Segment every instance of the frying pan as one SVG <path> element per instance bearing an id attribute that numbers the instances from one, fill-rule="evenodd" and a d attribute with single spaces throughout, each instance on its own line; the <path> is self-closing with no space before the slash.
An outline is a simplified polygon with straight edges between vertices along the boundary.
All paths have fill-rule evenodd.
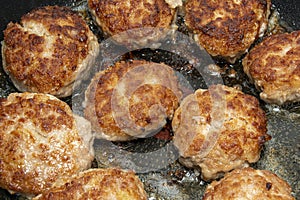
<path id="1" fill-rule="evenodd" d="M 266 111 L 268 119 L 268 134 L 272 136 L 272 140 L 265 144 L 260 160 L 252 166 L 259 169 L 266 169 L 272 171 L 289 182 L 292 187 L 294 196 L 300 200 L 300 131 L 300 103 L 288 104 L 280 107 L 269 105 L 261 102 L 262 106 Z M 196 170 L 184 168 L 179 163 L 175 162 L 170 165 L 158 171 L 140 174 L 139 175 L 144 184 L 150 199 L 201 199 L 207 184 L 201 180 L 199 172 Z M 19 21 L 20 17 L 34 8 L 46 5 L 59 5 L 76 6 L 83 2 L 76 0 L 21 0 L 17 1 L 7 0 L 1 0 L 0 19 L 0 40 L 3 41 L 3 31 L 10 21 Z M 274 7 L 280 14 L 281 23 L 288 31 L 300 29 L 300 0 L 273 0 L 272 2 Z M 8 94 L 17 91 L 3 71 L 1 63 L 0 72 L 0 98 L 8 96 Z M 223 67 L 231 67 L 235 69 L 245 84 L 241 84 L 244 91 L 253 95 L 257 96 L 257 92 L 254 87 L 250 84 L 238 65 L 231 65 L 219 63 Z M 6 191 L 0 188 L 0 199 L 23 199 L 23 197 L 16 195 L 11 195 Z M 137 146 L 141 145 L 144 146 L 143 141 L 127 142 L 127 147 Z M 228 85 L 233 85 L 238 83 L 238 81 L 224 78 L 224 83 Z M 96 154 L 101 151 L 100 145 L 105 145 L 98 141 L 95 145 Z M 151 60 L 162 61 L 160 55 L 155 56 L 151 51 Z M 150 141 L 152 147 L 153 142 L 157 145 L 166 145 L 162 141 L 156 140 Z M 102 163 L 98 159 L 94 165 L 97 167 L 102 167 Z M 71 99 L 62 99 L 69 103 Z"/>

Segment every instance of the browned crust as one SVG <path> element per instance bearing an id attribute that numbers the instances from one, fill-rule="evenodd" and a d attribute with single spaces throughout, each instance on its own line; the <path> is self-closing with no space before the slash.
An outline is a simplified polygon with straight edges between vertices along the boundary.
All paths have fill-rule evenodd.
<path id="1" fill-rule="evenodd" d="M 192 167 L 198 166 L 202 168 L 202 176 L 206 179 L 213 179 L 219 176 L 219 173 L 229 171 L 237 167 L 241 167 L 246 163 L 251 163 L 256 162 L 259 158 L 262 145 L 271 138 L 267 134 L 267 121 L 264 111 L 260 108 L 258 100 L 254 97 L 243 93 L 235 89 L 225 86 L 217 85 L 210 87 L 210 91 L 223 89 L 223 93 L 219 94 L 224 95 L 225 107 L 223 111 L 217 111 L 220 117 L 219 121 L 223 123 L 221 129 L 219 129 L 217 139 L 215 144 L 206 155 L 203 155 L 207 147 L 203 147 L 209 126 L 213 126 L 212 119 L 212 105 L 210 92 L 206 90 L 197 90 L 192 99 L 182 103 L 179 109 L 176 110 L 172 124 L 174 131 L 174 143 L 179 148 L 182 158 L 183 164 Z M 183 106 L 186 110 L 181 110 Z M 194 119 L 199 117 L 199 121 Z M 199 109 L 195 110 L 196 105 Z"/>
<path id="2" fill-rule="evenodd" d="M 221 0 L 223 1 L 207 0 L 188 0 L 185 5 L 185 22 L 190 29 L 197 35 L 197 39 L 201 46 L 203 46 L 212 56 L 220 56 L 230 60 L 244 53 L 266 28 L 269 12 L 270 4 L 270 0 L 251 0 L 231 1 Z"/>
<path id="3" fill-rule="evenodd" d="M 128 68 L 124 67 L 117 63 L 114 67 L 110 67 L 107 69 L 96 74 L 92 80 L 86 92 L 85 102 L 86 106 L 84 112 L 86 118 L 90 121 L 92 125 L 92 129 L 97 132 L 101 132 L 110 139 L 119 138 L 116 140 L 129 140 L 133 138 L 125 133 L 119 128 L 114 119 L 112 115 L 111 102 L 111 98 L 114 88 L 121 77 L 125 75 L 130 66 L 127 65 Z"/>
<path id="4" fill-rule="evenodd" d="M 73 178 L 70 178 L 68 182 L 63 185 L 59 187 L 55 187 L 33 199 L 45 200 L 48 199 L 56 200 L 61 199 L 71 199 L 75 200 L 80 199 L 103 200 L 109 200 L 113 199 L 120 200 L 146 200 L 147 197 L 143 184 L 135 174 L 135 173 L 131 171 L 127 171 L 119 169 L 91 169 L 84 172 Z"/>
<path id="5" fill-rule="evenodd" d="M 47 6 L 35 9 L 21 18 L 20 24 L 10 22 L 4 32 L 3 54 L 4 58 L 4 67 L 7 73 L 20 85 L 25 86 L 26 91 L 47 93 L 59 96 L 66 96 L 59 91 L 62 87 L 67 86 L 74 82 L 77 74 L 81 69 L 81 64 L 89 55 L 92 47 L 91 43 L 97 43 L 96 39 L 83 19 L 75 12 L 66 7 L 51 6 Z"/>
<path id="6" fill-rule="evenodd" d="M 129 101 L 130 108 L 129 109 L 131 116 L 135 121 L 137 125 L 144 127 L 149 124 L 149 122 L 151 119 L 149 115 L 149 108 L 154 105 L 158 104 L 162 105 L 162 107 L 166 108 L 166 115 L 171 119 L 174 113 L 176 107 L 177 108 L 179 104 L 179 101 L 172 91 L 168 88 L 162 86 L 156 85 L 152 85 L 148 84 L 140 87 L 133 93 L 133 97 Z M 135 97 L 139 97 L 141 98 L 137 101 L 133 98 Z"/>
<path id="7" fill-rule="evenodd" d="M 88 3 L 90 11 L 98 24 L 102 29 L 105 35 L 108 37 L 112 36 L 113 39 L 119 43 L 125 45 L 130 48 L 138 48 L 148 46 L 157 48 L 160 40 L 164 38 L 169 33 L 176 27 L 172 25 L 176 15 L 176 9 L 172 8 L 163 0 L 144 0 L 140 1 L 128 0 L 89 0 Z"/>
<path id="8" fill-rule="evenodd" d="M 0 158 L 0 187 L 8 190 L 12 192 L 22 193 L 26 195 L 36 195 L 49 188 L 58 178 L 71 175 L 89 167 L 93 158 L 89 153 L 78 134 L 72 112 L 67 104 L 51 96 L 43 94 L 23 93 L 22 94 L 12 93 L 7 99 L 0 101 L 0 149 L 1 153 Z M 84 155 L 84 159 L 80 158 Z"/>
<path id="9" fill-rule="evenodd" d="M 243 60 L 243 65 L 245 73 L 248 75 L 258 89 L 261 90 L 261 98 L 267 102 L 272 103 L 281 104 L 292 101 L 300 101 L 300 36 L 300 31 L 294 31 L 296 32 L 273 35 L 267 38 L 262 42 L 253 48 L 250 52 Z"/>
<path id="10" fill-rule="evenodd" d="M 37 127 L 42 131 L 44 136 L 47 136 L 47 134 L 55 130 L 59 130 L 63 126 L 71 130 L 75 126 L 74 121 L 71 110 L 67 104 L 54 98 L 50 98 L 49 96 L 36 94 L 37 95 L 31 95 L 28 93 L 20 94 L 16 93 L 9 96 L 7 100 L 3 100 L 1 103 L 1 112 L 3 115 L 1 120 L 4 131 L 8 129 L 10 125 L 12 125 L 13 120 L 5 120 L 10 118 L 12 119 L 20 117 L 20 122 L 30 119 L 32 121 L 33 125 Z"/>
<path id="11" fill-rule="evenodd" d="M 169 5 L 163 0 L 156 0 L 152 1 L 146 0 L 139 1 L 129 0 L 89 0 L 88 3 L 91 10 L 95 15 L 98 23 L 106 33 L 110 35 L 114 35 L 131 29 L 147 27 L 167 28 L 171 25 L 175 11 L 169 7 Z"/>
<path id="12" fill-rule="evenodd" d="M 296 200 L 291 194 L 291 188 L 288 183 L 280 178 L 275 174 L 269 171 L 265 170 L 257 170 L 250 168 L 244 168 L 235 170 L 227 174 L 224 178 L 219 181 L 215 181 L 210 184 L 207 188 L 204 195 L 203 200 L 224 200 L 231 199 L 229 200 L 248 199 L 261 199 L 284 200 Z"/>
<path id="13" fill-rule="evenodd" d="M 101 131 L 104 134 L 103 137 L 110 140 L 126 140 L 133 139 L 127 132 L 132 130 L 128 125 L 130 122 L 134 122 L 133 126 L 139 126 L 143 129 L 146 125 L 153 124 L 163 125 L 166 118 L 172 118 L 175 110 L 178 106 L 182 94 L 179 88 L 177 78 L 172 70 L 169 66 L 162 64 L 143 61 L 135 60 L 131 62 L 119 62 L 105 70 L 97 74 L 93 79 L 86 93 L 86 100 L 85 117 L 91 121 L 93 129 L 97 132 Z M 146 75 L 144 73 L 147 67 L 150 68 L 150 66 L 160 67 L 161 71 L 153 71 L 147 74 L 155 79 L 161 80 L 163 84 L 144 84 Z M 157 110 L 155 121 L 151 121 L 149 110 L 153 106 L 159 104 L 166 109 L 166 115 L 159 113 L 160 109 Z M 129 110 L 131 120 L 127 121 L 121 121 L 128 118 L 125 117 Z M 118 111 L 114 117 L 112 112 L 112 106 L 114 106 L 114 110 Z M 117 87 L 118 84 L 123 84 L 124 90 L 122 86 L 119 91 Z M 124 79 L 125 75 L 131 76 L 134 78 Z M 116 100 L 112 99 L 112 95 L 120 97 Z M 136 130 L 132 127 L 134 130 L 131 135 L 134 135 Z M 120 121 L 116 123 L 115 119 L 119 119 Z M 136 88 L 134 87 L 140 85 L 140 87 Z M 123 123 L 125 127 L 121 127 Z"/>

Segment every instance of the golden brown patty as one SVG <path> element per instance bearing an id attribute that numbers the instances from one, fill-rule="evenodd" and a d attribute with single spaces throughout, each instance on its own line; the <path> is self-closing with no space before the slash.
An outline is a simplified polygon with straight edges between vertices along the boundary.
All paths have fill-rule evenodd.
<path id="1" fill-rule="evenodd" d="M 83 199 L 96 200 L 146 200 L 147 197 L 143 184 L 136 175 L 132 171 L 128 171 L 117 169 L 111 168 L 113 169 L 91 169 L 83 172 L 78 175 L 71 178 L 63 185 L 55 187 L 33 199 L 36 200 L 45 200 L 49 199 L 54 200 L 70 199 L 75 200 Z"/>
<path id="2" fill-rule="evenodd" d="M 26 195 L 36 195 L 50 188 L 55 181 L 83 170 L 89 168 L 93 159 L 93 149 L 89 149 L 92 145 L 87 141 L 91 141 L 92 137 L 90 129 L 88 129 L 89 123 L 82 118 L 77 118 L 76 122 L 71 111 L 67 104 L 52 96 L 44 94 L 24 93 L 14 93 L 9 95 L 7 99 L 0 100 L 0 107 L 0 187 L 8 190 L 13 193 L 17 192 Z M 79 127 L 85 127 L 84 132 L 86 140 L 82 139 L 79 134 Z"/>
<path id="3" fill-rule="evenodd" d="M 260 97 L 265 101 L 269 103 L 282 104 L 286 102 L 293 102 L 300 101 L 300 31 L 294 31 L 296 32 L 273 35 L 267 38 L 262 42 L 253 48 L 248 55 L 244 58 L 243 63 L 244 71 L 250 78 L 258 89 L 261 90 Z"/>
<path id="4" fill-rule="evenodd" d="M 170 7 L 164 0 L 145 0 L 141 1 L 125 0 L 88 0 L 89 8 L 97 23 L 108 36 L 114 36 L 114 39 L 120 43 L 132 46 L 141 46 L 157 41 L 162 38 L 171 26 L 172 23 L 175 16 L 175 9 Z M 141 29 L 146 28 L 138 31 L 135 29 Z"/>
<path id="5" fill-rule="evenodd" d="M 270 5 L 270 0 L 223 0 L 219 1 L 213 0 L 188 0 L 185 5 L 185 24 L 196 34 L 196 39 L 200 44 L 203 47 L 213 56 L 220 56 L 231 62 L 233 62 L 244 53 L 245 53 L 250 46 L 257 38 L 263 34 L 267 27 Z"/>
<path id="6" fill-rule="evenodd" d="M 165 125 L 167 118 L 172 119 L 175 110 L 178 106 L 182 95 L 177 78 L 173 70 L 168 65 L 144 61 L 135 60 L 131 62 L 119 62 L 103 71 L 96 74 L 86 92 L 86 100 L 85 117 L 91 121 L 93 130 L 97 133 L 97 138 L 104 138 L 110 140 L 128 140 L 134 137 L 144 137 L 154 132 Z"/>
<path id="7" fill-rule="evenodd" d="M 259 102 L 255 97 L 245 94 L 238 90 L 233 88 L 221 85 L 210 86 L 209 90 L 198 89 L 195 93 L 186 97 L 176 111 L 172 123 L 172 127 L 174 131 L 174 143 L 179 150 L 181 163 L 188 167 L 200 167 L 202 172 L 202 177 L 207 180 L 217 178 L 224 173 L 236 168 L 239 168 L 258 161 L 262 145 L 269 137 L 266 133 L 266 117 L 264 112 L 259 106 Z"/>
<path id="8" fill-rule="evenodd" d="M 47 6 L 32 10 L 32 11 L 21 18 L 20 24 L 10 22 L 4 32 L 4 40 L 2 44 L 2 48 L 3 66 L 5 70 L 10 76 L 16 87 L 21 91 L 25 91 L 47 93 L 60 97 L 69 96 L 72 92 L 72 85 L 78 74 L 83 77 L 85 72 L 87 73 L 90 66 L 98 52 L 99 45 L 96 38 L 91 31 L 83 19 L 76 13 L 65 7 L 51 6 Z"/>
<path id="9" fill-rule="evenodd" d="M 235 170 L 227 174 L 224 178 L 219 181 L 214 181 L 208 186 L 204 195 L 203 200 L 252 200 L 256 199 L 271 200 L 295 200 L 295 198 L 291 196 L 291 188 L 286 181 L 283 180 L 276 175 L 269 171 L 265 170 L 257 170 L 250 168 L 244 168 Z"/>

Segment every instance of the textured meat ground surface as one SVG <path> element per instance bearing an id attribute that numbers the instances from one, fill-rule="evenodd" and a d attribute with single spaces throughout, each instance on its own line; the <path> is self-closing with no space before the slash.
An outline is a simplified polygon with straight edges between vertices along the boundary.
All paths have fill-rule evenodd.
<path id="1" fill-rule="evenodd" d="M 110 169 L 91 169 L 83 172 L 78 175 L 71 177 L 67 180 L 65 184 L 51 188 L 50 190 L 34 198 L 34 200 L 43 200 L 52 199 L 50 200 L 66 199 L 79 200 L 79 199 L 102 200 L 146 200 L 147 197 L 143 184 L 135 174 L 135 172 L 112 168 Z"/>
<path id="2" fill-rule="evenodd" d="M 271 4 L 270 0 L 223 0 L 219 1 L 213 0 L 188 0 L 185 5 L 185 24 L 196 34 L 195 38 L 203 48 L 205 48 L 207 52 L 213 56 L 220 56 L 231 62 L 233 62 L 248 50 L 251 45 L 257 38 L 263 35 L 267 27 L 270 5 Z"/>
<path id="3" fill-rule="evenodd" d="M 174 113 L 179 105 L 182 95 L 176 75 L 172 68 L 164 64 L 149 62 L 141 60 L 135 60 L 131 62 L 119 62 L 112 66 L 96 74 L 86 92 L 86 100 L 85 117 L 91 121 L 93 130 L 96 132 L 96 137 L 116 141 L 129 140 L 138 137 L 145 137 L 150 134 L 163 127 L 166 123 L 167 118 L 172 119 Z"/>
<path id="4" fill-rule="evenodd" d="M 67 177 L 86 169 L 89 168 L 94 157 L 93 149 L 90 150 L 92 138 L 91 132 L 88 132 L 90 124 L 86 120 L 81 119 L 76 122 L 74 118 L 71 110 L 67 104 L 52 96 L 45 94 L 23 93 L 13 93 L 6 99 L 0 101 L 0 187 L 8 190 L 13 193 L 17 192 L 28 196 L 32 195 L 36 195 L 50 188 L 54 182 L 58 181 L 62 178 Z M 77 126 L 86 127 L 83 132 L 85 139 L 83 140 L 78 131 Z M 81 125 L 76 124 L 81 122 Z"/>
<path id="5" fill-rule="evenodd" d="M 168 33 L 175 17 L 176 11 L 173 5 L 177 6 L 178 2 L 168 2 L 172 5 L 168 5 L 164 0 L 144 0 L 140 1 L 124 0 L 116 0 L 112 1 L 108 0 L 88 0 L 89 9 L 98 25 L 102 28 L 103 32 L 108 36 L 112 36 L 119 43 L 135 47 L 138 46 L 148 45 L 161 39 Z"/>
<path id="6" fill-rule="evenodd" d="M 71 95 L 74 83 L 78 75 L 84 78 L 99 51 L 99 45 L 97 39 L 90 30 L 87 24 L 78 13 L 71 11 L 68 7 L 49 6 L 35 9 L 22 17 L 20 23 L 16 23 L 10 22 L 4 32 L 4 40 L 2 44 L 2 54 L 4 70 L 8 73 L 14 84 L 20 91 L 48 93 L 59 97 L 63 97 Z"/>
<path id="7" fill-rule="evenodd" d="M 287 102 L 295 102 L 300 101 L 300 31 L 294 31 L 296 32 L 278 34 L 270 36 L 265 39 L 259 44 L 253 48 L 243 60 L 243 67 L 245 72 L 250 78 L 258 89 L 261 91 L 260 96 L 264 101 L 281 105 Z"/>
<path id="8" fill-rule="evenodd" d="M 200 89 L 193 94 L 185 98 L 175 113 L 172 123 L 172 127 L 174 131 L 174 143 L 180 151 L 180 162 L 187 167 L 192 167 L 201 168 L 202 176 L 205 180 L 215 179 L 232 169 L 244 167 L 259 160 L 262 144 L 270 138 L 266 133 L 267 120 L 264 111 L 260 108 L 258 100 L 255 97 L 245 94 L 237 89 L 221 85 L 213 85 L 208 90 Z"/>
<path id="9" fill-rule="evenodd" d="M 214 181 L 208 186 L 204 195 L 203 200 L 246 200 L 261 199 L 284 200 L 296 200 L 291 194 L 291 188 L 287 182 L 279 177 L 275 174 L 269 171 L 265 170 L 256 170 L 252 168 L 244 168 L 235 170 L 227 174 L 224 178 L 219 181 Z"/>

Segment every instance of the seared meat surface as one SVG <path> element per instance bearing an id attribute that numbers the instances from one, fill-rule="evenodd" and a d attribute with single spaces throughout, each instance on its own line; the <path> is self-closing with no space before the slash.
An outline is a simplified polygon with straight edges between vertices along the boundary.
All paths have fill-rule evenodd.
<path id="1" fill-rule="evenodd" d="M 213 0 L 188 0 L 185 5 L 185 24 L 196 34 L 195 39 L 207 52 L 213 56 L 218 56 L 224 58 L 229 62 L 233 62 L 246 52 L 256 39 L 264 34 L 267 27 L 270 6 L 271 4 L 270 0 L 223 0 L 219 1 Z"/>
<path id="2" fill-rule="evenodd" d="M 146 137 L 155 133 L 166 124 L 166 118 L 172 119 L 174 113 L 180 102 L 182 95 L 176 75 L 172 68 L 164 64 L 149 62 L 141 60 L 135 60 L 131 62 L 119 62 L 103 71 L 96 74 L 86 92 L 86 102 L 85 115 L 87 119 L 91 121 L 93 130 L 96 132 L 96 137 L 116 141 L 121 141 L 130 140 L 139 137 Z"/>
<path id="3" fill-rule="evenodd" d="M 84 78 L 99 51 L 99 45 L 97 39 L 90 30 L 88 26 L 78 13 L 71 11 L 68 7 L 49 6 L 35 9 L 22 17 L 20 23 L 9 23 L 4 32 L 4 40 L 2 44 L 2 57 L 4 70 L 8 73 L 14 84 L 20 91 L 47 93 L 60 97 L 68 96 L 72 94 L 73 84 L 79 74 L 81 79 Z"/>
<path id="4" fill-rule="evenodd" d="M 225 177 L 219 181 L 214 181 L 208 186 L 204 195 L 203 200 L 252 200 L 256 199 L 273 200 L 296 200 L 291 194 L 291 188 L 287 182 L 279 177 L 275 174 L 269 171 L 265 170 L 256 170 L 252 168 L 245 168 L 243 169 L 237 169 L 225 175 Z"/>
<path id="5" fill-rule="evenodd" d="M 12 193 L 20 193 L 28 196 L 40 194 L 51 187 L 53 183 L 89 168 L 94 157 L 94 151 L 92 147 L 93 139 L 91 132 L 90 123 L 84 119 L 79 117 L 75 119 L 71 110 L 67 104 L 52 96 L 46 94 L 24 93 L 12 93 L 7 99 L 3 99 L 0 104 L 0 187 L 6 189 Z M 85 127 L 84 130 L 77 127 Z M 84 135 L 84 140 L 80 135 Z M 79 133 L 79 130 L 84 132 Z"/>
<path id="6" fill-rule="evenodd" d="M 269 138 L 267 134 L 267 121 L 264 111 L 260 108 L 258 100 L 254 97 L 246 94 L 236 89 L 221 85 L 214 85 L 207 90 L 199 89 L 193 94 L 186 97 L 176 111 L 172 123 L 172 127 L 174 131 L 174 144 L 178 147 L 181 158 L 179 162 L 188 167 L 192 167 L 201 168 L 202 176 L 205 180 L 215 179 L 232 170 L 232 169 L 244 167 L 251 163 L 257 162 L 260 157 L 260 153 L 262 146 Z"/>
<path id="7" fill-rule="evenodd" d="M 161 39 L 170 31 L 172 23 L 175 17 L 176 12 L 175 8 L 170 8 L 181 4 L 181 3 L 169 1 L 170 5 L 163 0 L 144 0 L 140 1 L 126 0 L 88 0 L 89 9 L 98 25 L 102 28 L 103 32 L 108 36 L 113 36 L 114 40 L 122 44 L 132 47 L 138 47 L 146 45 L 152 45 Z"/>
<path id="8" fill-rule="evenodd" d="M 143 184 L 136 175 L 132 171 L 128 171 L 119 169 L 111 168 L 113 169 L 92 169 L 82 172 L 77 175 L 70 177 L 66 180 L 65 184 L 55 186 L 49 190 L 34 198 L 34 200 L 57 200 L 66 199 L 79 200 L 83 199 L 96 200 L 146 200 L 147 197 Z"/>
<path id="9" fill-rule="evenodd" d="M 300 31 L 296 31 L 291 33 L 285 33 L 273 35 L 266 38 L 259 44 L 253 48 L 243 60 L 243 67 L 245 72 L 260 91 L 261 91 L 260 96 L 264 101 L 281 105 L 287 102 L 295 102 L 300 101 Z"/>

